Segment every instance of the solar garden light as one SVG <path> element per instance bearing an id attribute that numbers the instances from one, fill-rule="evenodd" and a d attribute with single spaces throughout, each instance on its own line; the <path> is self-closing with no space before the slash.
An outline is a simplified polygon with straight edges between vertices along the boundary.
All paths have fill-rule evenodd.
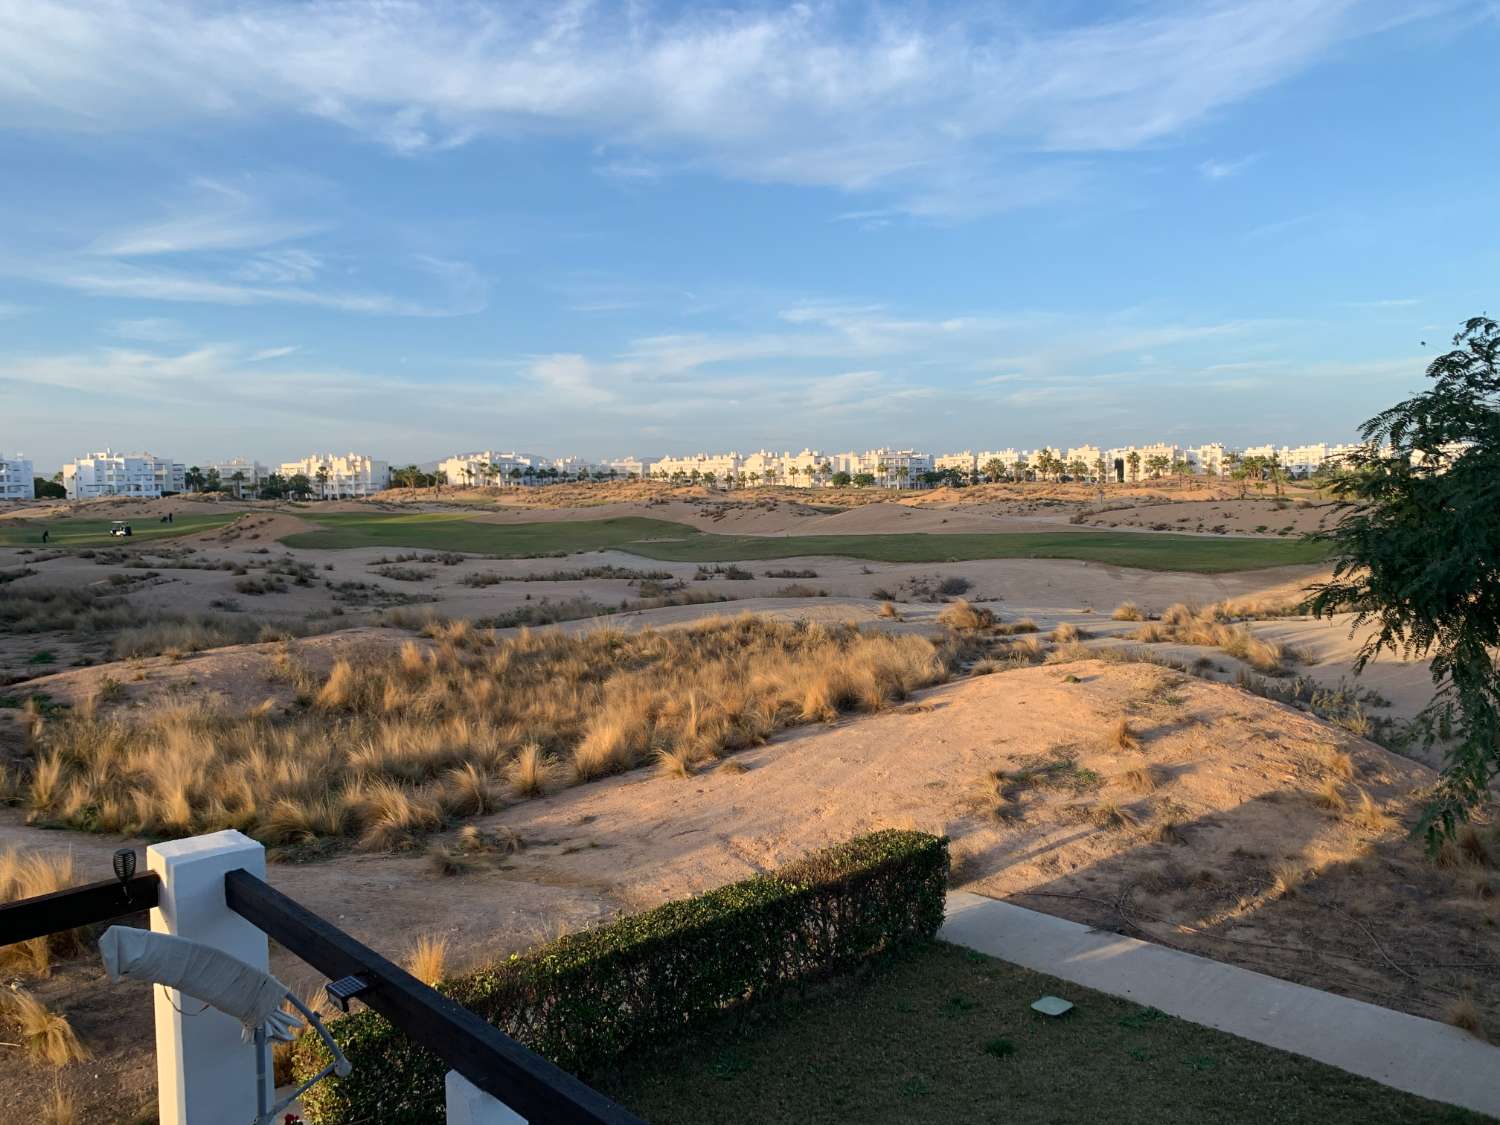
<path id="1" fill-rule="evenodd" d="M 242 1041 L 253 1041 L 256 1053 L 257 1125 L 269 1125 L 275 1117 L 316 1083 L 331 1073 L 346 1077 L 353 1068 L 317 1016 L 275 977 L 217 948 L 179 937 L 123 926 L 110 926 L 100 940 L 100 952 L 111 980 L 141 980 L 172 988 L 238 1020 L 242 1026 Z M 270 1106 L 265 1073 L 268 1041 L 290 1042 L 303 1023 L 282 1008 L 288 1001 L 305 1019 L 307 1024 L 314 1028 L 332 1055 L 332 1062 L 280 1102 Z M 130 875 L 121 875 L 122 868 L 134 868 L 134 854 L 123 851 L 115 854 L 115 871 L 123 883 Z"/>

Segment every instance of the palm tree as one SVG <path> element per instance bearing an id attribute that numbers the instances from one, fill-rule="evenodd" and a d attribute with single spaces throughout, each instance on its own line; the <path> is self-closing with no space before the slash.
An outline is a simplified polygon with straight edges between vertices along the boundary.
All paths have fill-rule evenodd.
<path id="1" fill-rule="evenodd" d="M 319 497 L 326 500 L 327 496 L 327 488 L 330 477 L 330 471 L 328 465 L 322 463 L 315 472 L 315 478 L 318 484 Z"/>
<path id="2" fill-rule="evenodd" d="M 791 478 L 791 483 L 794 488 L 797 484 L 797 479 L 801 473 L 801 471 L 797 465 L 794 464 L 789 467 L 788 472 Z"/>
<path id="3" fill-rule="evenodd" d="M 243 471 L 237 469 L 229 478 L 230 482 L 234 485 L 235 491 L 236 499 L 242 499 L 242 488 L 243 484 L 247 478 Z"/>
<path id="4" fill-rule="evenodd" d="M 1146 468 L 1152 479 L 1157 479 L 1170 467 L 1170 459 L 1164 455 L 1156 454 L 1146 458 Z"/>
<path id="5" fill-rule="evenodd" d="M 896 467 L 896 475 L 898 483 L 898 488 L 904 488 L 910 476 L 910 469 L 908 465 L 903 464 Z"/>
<path id="6" fill-rule="evenodd" d="M 756 471 L 752 471 L 749 475 L 749 477 L 752 487 L 757 486 L 761 479 L 761 474 Z"/>
<path id="7" fill-rule="evenodd" d="M 888 465 L 883 460 L 877 464 L 877 472 L 883 487 L 886 483 L 887 479 L 890 470 Z"/>
<path id="8" fill-rule="evenodd" d="M 185 482 L 188 488 L 193 491 L 201 491 L 205 478 L 201 468 L 195 465 L 188 468 L 185 474 Z"/>
<path id="9" fill-rule="evenodd" d="M 998 458 L 991 458 L 984 463 L 983 472 L 986 478 L 991 482 L 997 482 L 1005 473 L 1005 467 L 1003 462 Z"/>
<path id="10" fill-rule="evenodd" d="M 1127 454 L 1126 461 L 1128 466 L 1132 483 L 1138 482 L 1141 463 L 1141 457 L 1138 451 L 1133 449 Z"/>
<path id="11" fill-rule="evenodd" d="M 1274 486 L 1275 494 L 1279 497 L 1283 492 L 1283 486 L 1287 478 L 1287 475 L 1279 457 L 1279 453 L 1273 452 L 1266 461 L 1266 467 L 1269 478 Z"/>

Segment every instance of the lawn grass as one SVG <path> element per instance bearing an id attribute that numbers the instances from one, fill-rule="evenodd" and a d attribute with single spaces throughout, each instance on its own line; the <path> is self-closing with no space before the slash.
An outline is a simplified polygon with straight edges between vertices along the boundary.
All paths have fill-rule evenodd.
<path id="1" fill-rule="evenodd" d="M 404 547 L 459 550 L 505 557 L 532 557 L 611 548 L 658 560 L 696 562 L 765 560 L 806 556 L 833 556 L 893 562 L 938 562 L 996 558 L 1068 558 L 1143 569 L 1211 573 L 1318 562 L 1327 555 L 1324 544 L 1302 540 L 1231 538 L 1124 532 L 969 533 L 820 536 L 736 536 L 705 533 L 685 524 L 639 517 L 519 524 L 490 523 L 442 513 L 398 514 L 333 513 L 311 517 L 320 528 L 286 537 L 282 542 L 295 548 Z"/>
<path id="2" fill-rule="evenodd" d="M 625 1072 L 601 1087 L 624 1105 L 653 1123 L 801 1125 L 812 1122 L 954 1123 L 1291 1122 L 1479 1122 L 1484 1117 L 1398 1092 L 1323 1064 L 1160 1014 L 1137 1005 L 941 942 L 921 947 L 861 979 L 836 983 L 729 1015 L 691 1040 L 631 1061 Z M 1077 1005 L 1068 1015 L 1051 1019 L 1030 1011 L 1029 1004 L 1043 995 L 1061 996 Z"/>
<path id="3" fill-rule="evenodd" d="M 160 523 L 155 516 L 129 520 L 133 533 L 129 539 L 111 537 L 108 533 L 113 520 L 107 519 L 17 519 L 0 521 L 0 546 L 40 546 L 43 528 L 50 532 L 48 546 L 77 547 L 113 545 L 126 546 L 146 540 L 170 538 L 218 528 L 229 524 L 239 513 L 176 516 L 172 524 Z"/>

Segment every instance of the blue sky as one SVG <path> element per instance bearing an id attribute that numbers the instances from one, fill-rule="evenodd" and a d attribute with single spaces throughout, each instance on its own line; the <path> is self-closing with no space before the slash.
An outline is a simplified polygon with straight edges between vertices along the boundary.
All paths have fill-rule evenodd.
<path id="1" fill-rule="evenodd" d="M 275 460 L 331 446 L 413 461 L 482 446 L 604 455 L 909 443 L 939 450 L 1078 441 L 1344 439 L 1367 416 L 1421 385 L 1421 369 L 1500 277 L 1493 69 L 1500 43 L 1500 8 L 1492 3 L 1328 1 L 738 6 L 413 4 L 0 0 L 0 450 L 23 449 L 45 467 L 105 443 L 198 460 L 239 454 Z"/>

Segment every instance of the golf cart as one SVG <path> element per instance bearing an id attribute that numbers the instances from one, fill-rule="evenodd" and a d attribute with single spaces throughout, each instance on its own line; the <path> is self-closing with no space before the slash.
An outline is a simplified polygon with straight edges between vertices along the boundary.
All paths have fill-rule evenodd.
<path id="1" fill-rule="evenodd" d="M 109 532 L 110 536 L 115 537 L 128 537 L 132 536 L 132 530 L 128 521 L 117 520 L 112 522 Z"/>

